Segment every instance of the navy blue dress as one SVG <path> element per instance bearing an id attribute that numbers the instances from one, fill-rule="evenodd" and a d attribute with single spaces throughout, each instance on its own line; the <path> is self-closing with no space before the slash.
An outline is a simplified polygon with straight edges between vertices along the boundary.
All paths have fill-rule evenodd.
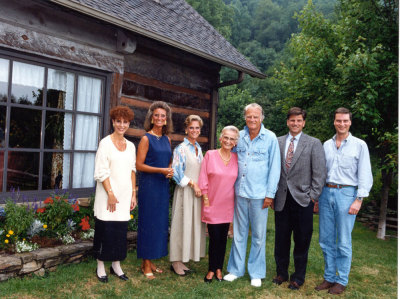
<path id="1" fill-rule="evenodd" d="M 141 172 L 139 178 L 138 201 L 138 226 L 137 249 L 137 257 L 143 259 L 157 259 L 168 255 L 168 237 L 169 215 L 169 180 L 163 174 L 157 173 L 151 173 Z M 172 152 L 170 143 L 167 136 L 162 136 L 159 140 L 156 136 L 146 133 L 149 143 L 149 147 L 144 164 L 151 166 L 162 168 L 167 168 L 171 160 Z"/>

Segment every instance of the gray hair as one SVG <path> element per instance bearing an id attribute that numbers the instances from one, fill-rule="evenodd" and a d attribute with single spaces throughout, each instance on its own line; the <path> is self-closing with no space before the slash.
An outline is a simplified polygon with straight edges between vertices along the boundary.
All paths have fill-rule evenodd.
<path id="1" fill-rule="evenodd" d="M 238 139 L 239 135 L 239 132 L 238 128 L 234 127 L 236 126 L 230 125 L 229 126 L 225 126 L 222 130 L 220 136 L 221 139 L 225 130 L 226 131 L 228 130 L 236 133 Z"/>
<path id="2" fill-rule="evenodd" d="M 264 119 L 264 113 L 263 109 L 259 104 L 255 103 L 251 103 L 244 107 L 243 113 L 244 117 L 245 118 L 247 110 L 252 109 L 250 108 L 254 108 L 260 110 L 261 114 L 261 121 L 265 120 Z"/>

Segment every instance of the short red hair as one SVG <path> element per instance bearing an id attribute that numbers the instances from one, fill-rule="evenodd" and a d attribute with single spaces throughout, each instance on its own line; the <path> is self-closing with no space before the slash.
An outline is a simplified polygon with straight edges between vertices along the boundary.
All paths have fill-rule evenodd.
<path id="1" fill-rule="evenodd" d="M 129 107 L 125 106 L 117 106 L 111 109 L 109 114 L 111 119 L 114 120 L 121 119 L 126 120 L 130 122 L 134 117 L 134 113 Z"/>

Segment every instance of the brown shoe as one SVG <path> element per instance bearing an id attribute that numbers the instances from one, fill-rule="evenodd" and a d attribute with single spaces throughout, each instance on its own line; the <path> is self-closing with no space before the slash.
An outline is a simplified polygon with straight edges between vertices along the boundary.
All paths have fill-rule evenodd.
<path id="1" fill-rule="evenodd" d="M 272 281 L 274 283 L 278 285 L 281 285 L 282 283 L 287 281 L 287 279 L 285 279 L 281 276 L 279 275 L 275 277 Z"/>
<path id="2" fill-rule="evenodd" d="M 332 294 L 337 295 L 341 294 L 346 288 L 346 287 L 338 283 L 335 283 L 334 286 L 329 289 L 328 293 Z"/>
<path id="3" fill-rule="evenodd" d="M 329 282 L 325 280 L 321 283 L 321 284 L 315 287 L 315 290 L 319 291 L 329 289 L 334 286 L 334 283 Z"/>

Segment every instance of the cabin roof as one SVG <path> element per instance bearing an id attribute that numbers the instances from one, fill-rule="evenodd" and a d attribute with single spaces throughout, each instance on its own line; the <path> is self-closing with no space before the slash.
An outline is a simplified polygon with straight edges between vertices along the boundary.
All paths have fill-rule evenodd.
<path id="1" fill-rule="evenodd" d="M 265 78 L 265 75 L 255 66 L 250 62 L 234 47 L 212 26 L 188 4 L 182 0 L 50 0 L 50 1 L 79 12 L 113 24 L 139 34 L 143 35 L 225 66 L 244 72 L 254 77 Z"/>

